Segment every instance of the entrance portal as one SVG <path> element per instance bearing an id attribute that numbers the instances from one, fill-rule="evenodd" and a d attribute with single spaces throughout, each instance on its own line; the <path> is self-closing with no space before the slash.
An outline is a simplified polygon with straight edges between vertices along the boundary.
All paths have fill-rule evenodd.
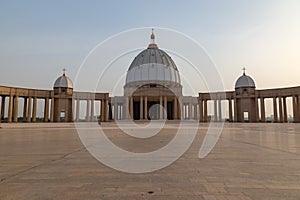
<path id="1" fill-rule="evenodd" d="M 142 108 L 143 113 L 145 113 L 145 109 L 147 109 L 146 114 L 147 112 L 147 119 L 150 120 L 159 120 L 162 115 L 162 120 L 163 119 L 168 118 L 166 119 L 170 120 L 174 119 L 173 112 L 174 114 L 173 107 L 173 103 L 172 101 L 168 101 L 166 104 L 167 108 L 163 108 L 163 112 L 160 116 L 160 106 L 159 101 L 153 101 L 153 100 L 147 102 L 147 108 L 145 107 Z M 133 101 L 133 114 L 132 118 L 135 120 L 139 120 L 144 118 L 142 115 L 142 117 L 140 116 L 141 110 L 140 110 L 141 108 L 140 101 Z"/>
<path id="2" fill-rule="evenodd" d="M 168 120 L 172 120 L 173 118 L 173 106 L 172 102 L 167 102 L 167 118 Z"/>
<path id="3" fill-rule="evenodd" d="M 134 101 L 133 104 L 133 119 L 135 120 L 139 120 L 140 118 L 140 102 Z"/>
<path id="4" fill-rule="evenodd" d="M 157 101 L 151 101 L 147 103 L 149 104 L 147 110 L 148 108 L 148 119 L 151 120 L 149 119 L 154 120 L 158 120 L 160 117 L 160 109 L 159 102 Z"/>
<path id="5" fill-rule="evenodd" d="M 160 120 L 165 119 L 171 120 L 176 119 L 180 119 L 180 111 L 181 113 L 180 104 L 178 98 L 172 90 L 162 85 L 156 84 L 147 84 L 141 86 L 132 93 L 129 94 L 126 92 L 128 99 L 128 106 L 129 114 L 133 120 Z"/>

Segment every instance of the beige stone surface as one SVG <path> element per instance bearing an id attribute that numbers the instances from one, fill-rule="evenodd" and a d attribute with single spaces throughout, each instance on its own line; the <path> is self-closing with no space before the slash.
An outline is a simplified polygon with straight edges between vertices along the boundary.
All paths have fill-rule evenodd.
<path id="1" fill-rule="evenodd" d="M 207 129 L 207 124 L 201 124 L 194 142 L 185 154 L 173 164 L 161 170 L 149 173 L 139 174 L 130 174 L 117 171 L 102 164 L 92 157 L 81 143 L 73 124 L 1 124 L 0 135 L 0 199 L 113 199 L 184 199 L 227 200 L 238 199 L 242 200 L 261 199 L 300 199 L 300 124 L 225 124 L 221 137 L 212 152 L 205 159 L 199 159 L 197 155 Z M 170 141 L 174 132 L 175 122 L 170 122 L 160 134 L 148 141 L 138 141 L 123 134 L 114 123 L 102 123 L 103 127 L 113 142 L 126 149 L 139 152 L 144 152 L 158 148 Z"/>

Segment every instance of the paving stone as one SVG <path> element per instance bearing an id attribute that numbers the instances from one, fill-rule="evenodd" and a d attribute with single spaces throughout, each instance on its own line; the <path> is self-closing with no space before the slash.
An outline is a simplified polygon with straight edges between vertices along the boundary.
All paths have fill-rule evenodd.
<path id="1" fill-rule="evenodd" d="M 2 124 L 0 131 L 0 199 L 25 199 L 135 199 L 190 199 L 221 200 L 226 199 L 230 200 L 239 199 L 243 200 L 270 199 L 300 199 L 300 124 L 225 124 L 220 138 L 208 156 L 202 159 L 197 157 L 208 127 L 208 124 L 201 124 L 193 143 L 189 149 L 174 163 L 160 170 L 148 173 L 135 174 L 120 172 L 106 166 L 95 159 L 83 146 L 76 131 L 74 124 L 70 123 L 48 124 Z M 102 125 L 112 142 L 125 149 L 135 152 L 148 152 L 160 148 L 168 143 L 174 136 L 174 131 L 177 125 L 173 122 L 166 124 L 165 128 L 157 135 L 148 140 L 134 139 L 122 133 L 114 123 L 103 123 Z M 193 128 L 193 123 L 184 128 L 189 129 Z"/>

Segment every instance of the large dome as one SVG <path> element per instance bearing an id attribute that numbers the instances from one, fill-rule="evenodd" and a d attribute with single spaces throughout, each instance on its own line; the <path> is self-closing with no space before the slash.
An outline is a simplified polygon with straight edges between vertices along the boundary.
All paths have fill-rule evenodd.
<path id="1" fill-rule="evenodd" d="M 139 81 L 151 83 L 155 83 L 163 81 L 164 82 L 172 82 L 180 84 L 180 79 L 179 72 L 174 62 L 170 56 L 164 51 L 158 48 L 154 41 L 154 35 L 152 33 L 151 38 L 153 41 L 147 48 L 137 55 L 131 64 L 127 73 L 126 84 L 135 82 Z"/>
<path id="2" fill-rule="evenodd" d="M 243 75 L 239 77 L 237 81 L 236 80 L 235 89 L 236 89 L 244 87 L 254 87 L 255 89 L 255 84 L 253 79 L 249 76 L 247 76 L 244 72 Z"/>
<path id="3" fill-rule="evenodd" d="M 57 79 L 54 84 L 54 87 L 52 88 L 72 88 L 73 90 L 73 84 L 70 78 L 65 75 L 65 71 L 63 74 L 63 75 L 58 78 Z"/>

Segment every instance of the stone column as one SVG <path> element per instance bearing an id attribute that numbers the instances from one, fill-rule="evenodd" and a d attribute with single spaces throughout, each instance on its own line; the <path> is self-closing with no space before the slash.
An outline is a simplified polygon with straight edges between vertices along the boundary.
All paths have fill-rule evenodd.
<path id="1" fill-rule="evenodd" d="M 214 100 L 214 121 L 216 122 L 218 118 L 217 113 L 217 100 Z"/>
<path id="2" fill-rule="evenodd" d="M 129 97 L 125 96 L 124 98 L 125 100 L 124 105 L 123 103 L 122 110 L 124 111 L 123 114 L 124 115 L 123 118 L 128 119 L 129 119 Z"/>
<path id="3" fill-rule="evenodd" d="M 237 122 L 238 120 L 238 112 L 237 109 L 238 111 L 237 106 L 237 99 L 235 96 L 234 101 L 234 122 Z"/>
<path id="4" fill-rule="evenodd" d="M 164 96 L 164 110 L 163 115 L 164 113 L 164 119 L 167 119 L 168 108 L 167 107 L 167 96 Z"/>
<path id="5" fill-rule="evenodd" d="M 287 122 L 288 121 L 287 114 L 286 98 L 287 97 L 283 97 L 283 118 L 284 122 Z"/>
<path id="6" fill-rule="evenodd" d="M 222 119 L 222 114 L 221 103 L 221 99 L 219 99 L 218 102 L 218 121 L 220 121 L 221 123 Z"/>
<path id="7" fill-rule="evenodd" d="M 293 122 L 298 122 L 298 114 L 297 109 L 298 105 L 297 107 L 297 101 L 296 96 L 294 96 L 292 97 L 293 103 Z"/>
<path id="8" fill-rule="evenodd" d="M 95 103 L 93 98 L 92 100 L 91 98 L 91 110 L 90 121 L 94 121 L 94 103 Z"/>
<path id="9" fill-rule="evenodd" d="M 199 121 L 201 122 L 205 121 L 204 120 L 203 116 L 204 118 L 203 113 L 203 101 L 201 98 L 199 101 L 198 99 L 199 111 Z"/>
<path id="10" fill-rule="evenodd" d="M 186 105 L 183 101 L 182 106 L 182 118 L 185 119 L 186 119 Z"/>
<path id="11" fill-rule="evenodd" d="M 176 96 L 174 98 L 174 119 L 178 119 L 178 102 Z"/>
<path id="12" fill-rule="evenodd" d="M 198 118 L 197 108 L 197 104 L 194 104 L 194 120 L 197 120 Z"/>
<path id="13" fill-rule="evenodd" d="M 106 99 L 103 101 L 105 102 L 104 105 L 104 112 L 105 110 L 104 120 L 105 122 L 108 121 L 109 111 L 108 104 L 108 100 Z"/>
<path id="14" fill-rule="evenodd" d="M 13 107 L 13 97 L 11 94 L 9 98 L 9 102 L 8 117 L 8 123 L 11 123 L 12 121 Z"/>
<path id="15" fill-rule="evenodd" d="M 160 107 L 159 112 L 159 119 L 163 119 L 163 101 L 162 103 L 163 99 L 162 101 L 162 96 L 160 96 L 160 104 L 159 109 Z"/>
<path id="16" fill-rule="evenodd" d="M 191 99 L 190 97 L 188 104 L 188 114 L 187 118 L 190 119 L 192 119 L 192 106 Z"/>
<path id="17" fill-rule="evenodd" d="M 207 100 L 204 100 L 203 111 L 204 109 L 204 122 L 208 122 L 208 118 L 207 107 Z"/>
<path id="18" fill-rule="evenodd" d="M 262 97 L 260 98 L 261 104 L 260 103 L 261 109 L 261 122 L 265 122 L 266 121 L 265 118 L 265 109 L 264 98 Z"/>
<path id="19" fill-rule="evenodd" d="M 258 103 L 258 99 L 259 98 L 255 97 L 255 122 L 259 122 L 259 110 Z"/>
<path id="20" fill-rule="evenodd" d="M 70 111 L 69 108 L 69 101 L 70 103 L 69 99 L 64 99 L 66 102 L 67 100 L 67 109 L 66 107 L 63 111 L 65 116 L 64 118 L 64 122 L 69 122 L 72 120 L 69 120 L 71 115 L 72 114 L 68 111 Z M 65 101 L 61 101 L 63 102 Z"/>
<path id="21" fill-rule="evenodd" d="M 183 101 L 182 106 L 182 119 L 186 119 L 186 114 L 187 116 L 186 111 L 187 113 L 186 109 L 186 105 Z"/>
<path id="22" fill-rule="evenodd" d="M 33 100 L 33 105 L 32 118 L 32 122 L 36 122 L 36 118 L 37 104 L 37 97 L 34 97 Z"/>
<path id="23" fill-rule="evenodd" d="M 105 118 L 105 105 L 104 107 L 105 103 L 105 100 L 103 99 L 99 101 L 101 102 L 100 110 L 100 121 L 102 121 L 103 122 Z"/>
<path id="24" fill-rule="evenodd" d="M 71 111 L 69 119 L 72 121 L 70 122 L 72 122 L 76 121 L 74 120 L 75 118 L 74 113 L 76 116 L 75 109 L 75 98 L 72 97 L 71 100 L 71 107 L 72 105 L 71 109 L 67 109 Z"/>
<path id="25" fill-rule="evenodd" d="M 51 99 L 51 105 L 50 118 L 50 122 L 54 122 L 54 118 L 55 106 L 54 105 L 55 99 L 53 96 Z"/>
<path id="26" fill-rule="evenodd" d="M 129 105 L 130 111 L 130 117 L 133 121 L 134 118 L 134 114 L 133 103 L 133 98 L 131 95 L 130 100 L 130 107 Z"/>
<path id="27" fill-rule="evenodd" d="M 106 122 L 107 120 L 108 122 L 109 115 L 108 100 L 104 99 L 103 101 L 102 99 L 101 106 L 102 111 L 101 116 L 103 116 L 102 119 L 102 121 Z"/>
<path id="28" fill-rule="evenodd" d="M 23 122 L 26 122 L 27 120 L 27 97 L 24 97 L 23 113 Z"/>
<path id="29" fill-rule="evenodd" d="M 54 116 L 54 122 L 61 122 L 61 110 L 60 105 L 61 101 L 60 98 L 55 98 L 54 105 L 55 109 Z"/>
<path id="30" fill-rule="evenodd" d="M 2 120 L 4 119 L 5 105 L 5 98 L 7 97 L 3 96 L 2 95 L 1 106 L 1 111 L 0 116 L 1 114 L 0 119 L 0 123 L 1 121 Z"/>
<path id="31" fill-rule="evenodd" d="M 140 96 L 140 120 L 144 119 L 143 118 L 144 113 L 143 110 L 143 96 Z"/>
<path id="32" fill-rule="evenodd" d="M 107 100 L 106 98 L 105 103 L 105 112 L 106 110 L 105 115 L 106 113 L 105 118 L 106 123 L 109 119 L 110 108 L 111 110 L 110 105 L 108 98 Z"/>
<path id="33" fill-rule="evenodd" d="M 126 119 L 123 117 L 127 116 L 125 114 L 126 111 L 124 103 L 125 102 L 118 104 L 119 110 L 118 109 L 119 115 L 119 119 L 121 120 Z"/>
<path id="34" fill-rule="evenodd" d="M 300 122 L 300 95 L 297 95 L 296 98 L 296 102 L 297 100 L 296 104 L 296 108 L 297 118 L 297 122 Z"/>
<path id="35" fill-rule="evenodd" d="M 125 103 L 121 103 L 120 105 L 119 103 L 119 109 L 120 115 L 119 113 L 120 117 L 121 120 L 126 119 L 124 118 L 126 115 L 125 111 L 126 113 L 126 108 L 124 104 Z"/>
<path id="36" fill-rule="evenodd" d="M 27 113 L 26 121 L 29 122 L 31 122 L 31 118 L 32 108 L 32 98 L 30 97 L 28 97 L 28 100 Z"/>
<path id="37" fill-rule="evenodd" d="M 228 118 L 229 116 L 229 121 L 232 122 L 232 103 L 231 99 L 228 99 L 228 107 L 229 115 Z"/>
<path id="38" fill-rule="evenodd" d="M 178 115 L 178 119 L 181 119 L 179 120 L 183 119 L 183 107 L 182 96 L 178 97 L 178 104 L 177 108 L 179 108 L 178 111 L 179 112 Z"/>
<path id="39" fill-rule="evenodd" d="M 279 122 L 283 122 L 283 112 L 282 101 L 282 97 L 279 97 Z"/>
<path id="40" fill-rule="evenodd" d="M 86 114 L 86 121 L 90 121 L 90 100 L 89 99 L 85 100 L 87 101 Z"/>
<path id="41" fill-rule="evenodd" d="M 228 100 L 229 105 L 228 103 L 229 111 L 229 121 L 232 122 L 233 121 L 232 108 L 232 101 L 233 100 L 229 99 Z"/>
<path id="42" fill-rule="evenodd" d="M 144 99 L 145 103 L 144 101 L 144 119 L 147 120 L 148 118 L 148 109 L 147 100 L 147 96 L 145 96 Z"/>
<path id="43" fill-rule="evenodd" d="M 115 105 L 117 106 L 116 109 L 117 109 L 116 113 L 115 120 L 118 119 L 116 120 L 121 120 L 123 116 L 121 115 L 123 114 L 122 109 L 122 105 L 118 103 Z"/>
<path id="44" fill-rule="evenodd" d="M 118 120 L 119 119 L 118 116 L 118 105 L 115 101 L 114 104 L 114 120 Z"/>
<path id="45" fill-rule="evenodd" d="M 273 97 L 273 109 L 274 113 L 273 111 L 274 115 L 274 122 L 278 122 L 278 118 L 277 107 L 276 97 Z"/>
<path id="46" fill-rule="evenodd" d="M 182 105 L 183 109 L 183 119 L 186 119 L 187 117 L 187 107 L 185 103 L 182 104 L 183 106 Z"/>
<path id="47" fill-rule="evenodd" d="M 48 122 L 48 118 L 49 106 L 49 98 L 47 97 L 45 98 L 44 113 L 44 122 Z"/>
<path id="48" fill-rule="evenodd" d="M 78 97 L 76 100 L 76 114 L 75 121 L 78 122 L 79 122 L 80 107 L 80 100 Z"/>
<path id="49" fill-rule="evenodd" d="M 13 114 L 13 122 L 18 122 L 18 96 L 15 96 L 14 99 Z"/>

